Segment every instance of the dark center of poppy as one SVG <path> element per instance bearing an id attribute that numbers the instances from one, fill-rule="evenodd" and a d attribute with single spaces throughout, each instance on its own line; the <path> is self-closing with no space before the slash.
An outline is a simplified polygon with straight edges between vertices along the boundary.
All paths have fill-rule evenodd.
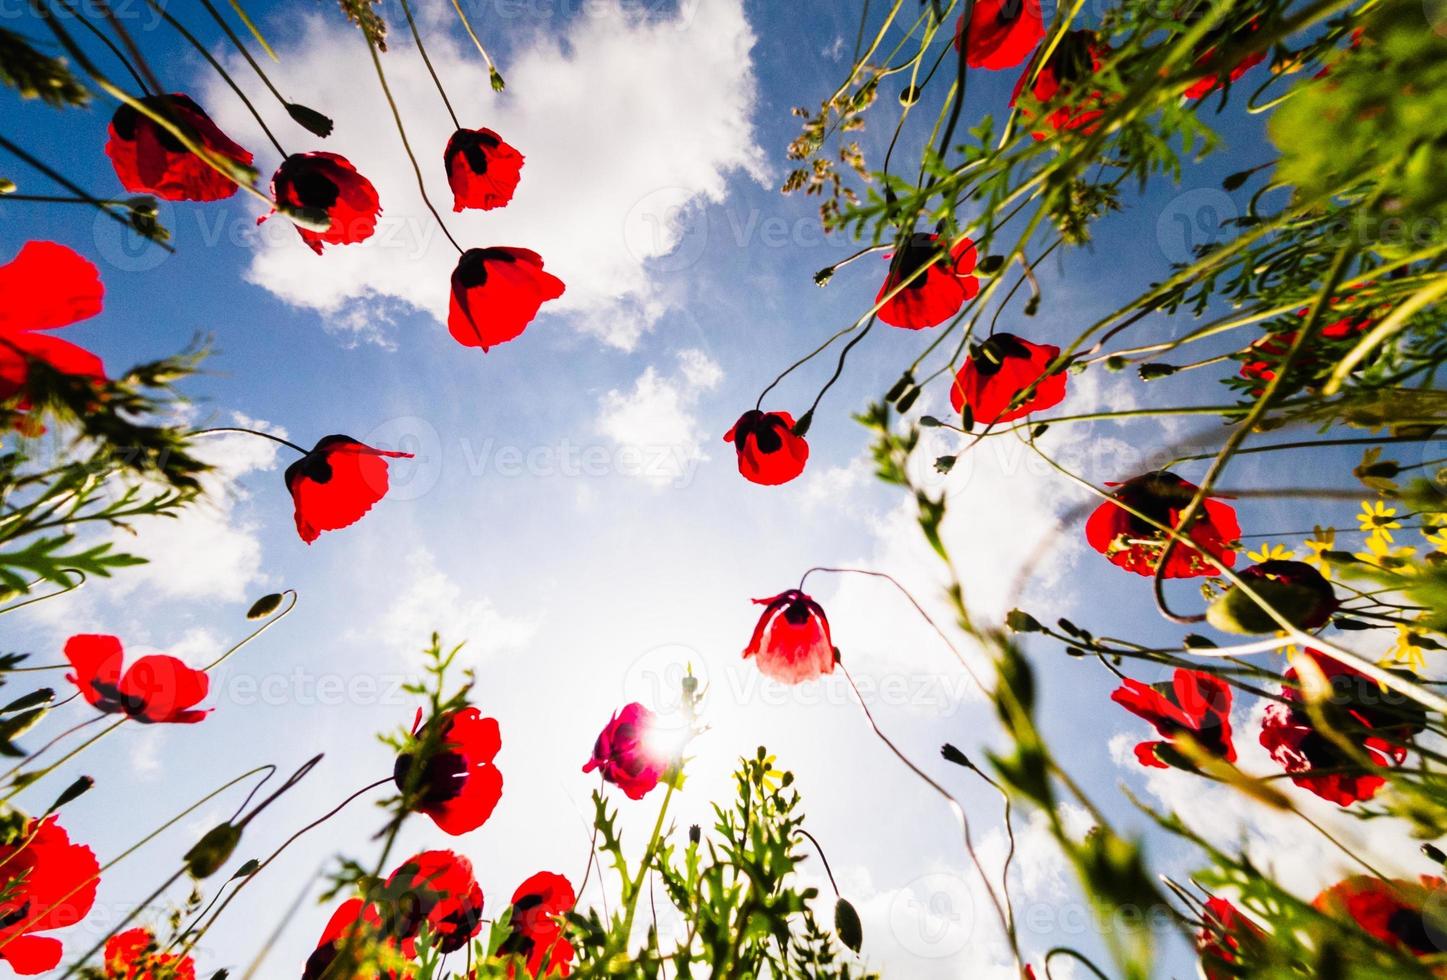
<path id="1" fill-rule="evenodd" d="M 1068 86 L 1088 78 L 1093 74 L 1095 65 L 1092 51 L 1093 37 L 1089 31 L 1081 30 L 1069 31 L 1062 39 L 1051 59 L 1050 67 L 1061 86 Z"/>
<path id="2" fill-rule="evenodd" d="M 795 627 L 808 623 L 810 611 L 806 603 L 797 599 L 793 599 L 783 608 L 783 615 L 786 621 Z"/>
<path id="3" fill-rule="evenodd" d="M 1417 954 L 1435 953 L 1440 951 L 1429 933 L 1424 917 L 1420 911 L 1404 906 L 1393 912 L 1388 918 L 1387 929 L 1392 936 L 1405 947 Z"/>
<path id="4" fill-rule="evenodd" d="M 438 752 L 430 758 L 420 776 L 413 778 L 414 757 L 410 754 L 401 754 L 394 763 L 394 782 L 404 793 L 413 779 L 417 779 L 415 789 L 418 800 L 423 806 L 436 806 L 444 804 L 458 796 L 463 789 L 468 771 L 467 760 L 460 755 L 450 752 Z"/>
<path id="5" fill-rule="evenodd" d="M 298 203 L 305 207 L 328 210 L 335 205 L 339 197 L 340 189 L 336 183 L 315 168 L 306 168 L 292 179 L 291 186 Z"/>
<path id="6" fill-rule="evenodd" d="M 444 954 L 453 952 L 464 947 L 481 923 L 482 909 L 468 902 L 464 902 L 460 908 L 444 917 L 440 924 L 443 928 L 439 929 L 440 935 L 438 949 Z"/>
<path id="7" fill-rule="evenodd" d="M 95 707 L 104 713 L 123 712 L 133 718 L 142 718 L 147 706 L 145 699 L 135 695 L 124 695 L 116 685 L 92 680 L 90 686 L 98 697 Z"/>
<path id="8" fill-rule="evenodd" d="M 29 915 L 29 911 L 31 906 L 31 902 L 28 898 L 15 909 L 0 916 L 0 930 L 7 929 L 26 920 Z"/>
<path id="9" fill-rule="evenodd" d="M 332 941 L 317 947 L 307 959 L 302 976 L 302 980 L 317 980 L 328 973 L 339 952 L 338 942 Z"/>
<path id="10" fill-rule="evenodd" d="M 938 259 L 940 255 L 938 240 L 925 232 L 912 235 L 908 244 L 896 254 L 890 277 L 897 283 L 913 277 L 906 288 L 913 289 L 920 289 L 924 287 L 928 278 L 928 274 L 916 275 L 922 268 Z"/>
<path id="11" fill-rule="evenodd" d="M 536 945 L 535 933 L 540 917 L 535 911 L 542 903 L 542 895 L 530 894 L 522 897 L 513 903 L 513 912 L 510 920 L 511 932 L 499 947 L 499 953 L 506 955 L 518 955 L 526 958 L 531 956 Z"/>
<path id="12" fill-rule="evenodd" d="M 112 125 L 118 137 L 126 141 L 134 141 L 139 114 L 129 104 L 124 104 L 115 111 L 112 120 Z"/>
<path id="13" fill-rule="evenodd" d="M 1019 19 L 1023 10 L 1023 0 L 1005 0 L 998 9 L 997 22 L 1003 25 L 1010 25 Z"/>
<path id="14" fill-rule="evenodd" d="M 326 454 L 313 452 L 304 457 L 297 465 L 301 476 L 314 482 L 322 484 L 328 483 L 333 475 L 333 469 Z"/>
<path id="15" fill-rule="evenodd" d="M 487 265 L 491 262 L 504 262 L 511 263 L 516 261 L 514 256 L 503 250 L 495 248 L 481 249 L 470 249 L 461 256 L 453 274 L 453 285 L 465 288 L 472 288 L 485 284 L 488 277 Z"/>

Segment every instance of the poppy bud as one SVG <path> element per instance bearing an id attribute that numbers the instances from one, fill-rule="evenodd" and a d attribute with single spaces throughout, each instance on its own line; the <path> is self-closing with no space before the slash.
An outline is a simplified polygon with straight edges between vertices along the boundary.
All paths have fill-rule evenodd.
<path id="1" fill-rule="evenodd" d="M 87 776 L 82 776 L 76 780 L 60 794 L 55 801 L 46 811 L 47 815 L 55 812 L 90 790 L 94 785 L 94 778 Z"/>
<path id="2" fill-rule="evenodd" d="M 54 689 L 43 688 L 22 696 L 12 701 L 0 709 L 0 714 L 7 714 L 28 709 L 47 704 L 54 699 Z"/>
<path id="3" fill-rule="evenodd" d="M 241 828 L 229 823 L 224 823 L 207 832 L 184 856 L 188 872 L 196 879 L 204 879 L 211 876 L 231 857 L 241 838 L 242 834 Z"/>
<path id="4" fill-rule="evenodd" d="M 897 410 L 902 414 L 908 411 L 913 405 L 920 395 L 922 389 L 917 386 L 910 388 L 896 403 Z"/>
<path id="5" fill-rule="evenodd" d="M 915 85 L 909 85 L 900 92 L 899 99 L 900 105 L 908 107 L 917 103 L 921 94 L 921 89 Z"/>
<path id="6" fill-rule="evenodd" d="M 17 185 L 11 180 L 4 178 L 0 178 L 0 194 L 5 194 L 14 193 L 17 189 Z"/>
<path id="7" fill-rule="evenodd" d="M 859 916 L 851 903 L 841 897 L 836 902 L 834 918 L 835 922 L 835 930 L 841 942 L 856 953 L 860 952 L 862 945 L 862 926 Z"/>
<path id="8" fill-rule="evenodd" d="M 1042 626 L 1035 618 L 1028 613 L 1018 609 L 1013 609 L 1006 615 L 1006 626 L 1014 632 L 1041 632 Z"/>
<path id="9" fill-rule="evenodd" d="M 1261 599 L 1289 622 L 1304 630 L 1314 629 L 1326 623 L 1338 605 L 1332 586 L 1312 567 L 1302 562 L 1272 559 L 1241 571 L 1241 578 Z M 1223 632 L 1245 634 L 1269 633 L 1279 628 L 1279 623 L 1259 604 L 1239 587 L 1233 585 L 1207 609 L 1207 622 Z"/>
<path id="10" fill-rule="evenodd" d="M 932 416 L 927 415 L 921 417 L 919 424 L 923 427 L 938 427 L 942 424 L 939 419 Z"/>
<path id="11" fill-rule="evenodd" d="M 951 743 L 945 743 L 941 749 L 941 756 L 947 761 L 959 766 L 966 768 L 973 769 L 974 767 L 968 758 L 955 746 Z"/>
<path id="12" fill-rule="evenodd" d="M 935 461 L 935 467 L 936 471 L 942 474 L 948 474 L 953 468 L 957 461 L 957 457 L 953 455 L 946 455 L 938 457 Z"/>
<path id="13" fill-rule="evenodd" d="M 1175 373 L 1177 369 L 1174 365 L 1162 363 L 1147 363 L 1139 366 L 1138 371 L 1141 380 L 1149 381 L 1169 376 Z"/>
<path id="14" fill-rule="evenodd" d="M 688 834 L 689 840 L 691 844 L 696 845 L 700 843 L 701 839 L 701 827 L 697 824 L 692 824 L 689 829 Z"/>
<path id="15" fill-rule="evenodd" d="M 285 108 L 291 118 L 310 132 L 319 137 L 326 138 L 332 133 L 334 127 L 333 120 L 319 112 L 308 107 L 297 103 L 286 103 Z"/>
<path id="16" fill-rule="evenodd" d="M 821 288 L 826 286 L 835 273 L 835 268 L 831 266 L 820 270 L 814 274 L 813 279 L 814 283 Z"/>
<path id="17" fill-rule="evenodd" d="M 496 92 L 502 92 L 505 88 L 505 81 L 495 67 L 491 67 L 489 73 L 490 82 L 492 89 Z"/>
<path id="18" fill-rule="evenodd" d="M 251 606 L 246 615 L 247 620 L 256 620 L 268 617 L 278 608 L 283 598 L 280 593 L 272 593 L 260 598 Z"/>
<path id="19" fill-rule="evenodd" d="M 18 757 L 26 754 L 13 744 L 14 740 L 25 734 L 49 713 L 49 706 L 37 706 L 17 713 L 0 722 L 0 754 Z"/>
<path id="20" fill-rule="evenodd" d="M 812 424 L 813 409 L 805 412 L 794 425 L 792 431 L 795 436 L 801 438 L 806 436 Z"/>
<path id="21" fill-rule="evenodd" d="M 909 388 L 913 386 L 914 380 L 910 372 L 907 372 L 901 376 L 886 394 L 886 401 L 893 403 L 899 399 Z"/>
<path id="22" fill-rule="evenodd" d="M 1240 188 L 1250 177 L 1256 171 L 1253 169 L 1233 173 L 1224 178 L 1222 182 L 1223 189 L 1227 191 L 1233 191 Z"/>
<path id="23" fill-rule="evenodd" d="M 1111 372 L 1119 372 L 1125 368 L 1127 364 L 1126 359 L 1119 355 L 1112 355 L 1105 360 L 1104 364 L 1106 369 Z"/>
<path id="24" fill-rule="evenodd" d="M 1439 864 L 1447 864 L 1447 856 L 1441 849 L 1430 843 L 1423 843 L 1420 848 L 1423 855 L 1429 859 Z"/>

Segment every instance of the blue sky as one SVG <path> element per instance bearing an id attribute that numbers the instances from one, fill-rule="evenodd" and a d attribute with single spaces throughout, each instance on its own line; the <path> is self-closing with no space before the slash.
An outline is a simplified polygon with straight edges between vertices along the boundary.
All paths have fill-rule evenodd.
<path id="1" fill-rule="evenodd" d="M 187 388 L 198 424 L 264 424 L 307 446 L 331 432 L 418 454 L 393 466 L 393 493 L 358 525 L 306 546 L 297 539 L 281 474 L 292 454 L 250 439 L 216 439 L 215 502 L 139 539 L 153 564 L 7 620 L 5 642 L 52 663 L 71 632 L 115 632 L 133 653 L 168 651 L 202 664 L 245 632 L 249 600 L 284 586 L 303 596 L 290 619 L 241 653 L 213 683 L 214 714 L 194 730 L 126 728 L 71 766 L 97 776 L 98 789 L 69 808 L 70 829 L 106 860 L 215 784 L 265 761 L 287 769 L 322 751 L 325 763 L 249 832 L 237 859 L 258 855 L 392 765 L 371 734 L 409 722 L 415 706 L 397 691 L 433 628 L 468 644 L 479 706 L 503 724 L 504 803 L 483 830 L 453 842 L 420 820 L 406 834 L 409 847 L 454 847 L 473 858 L 492 913 L 536 869 L 582 874 L 590 780 L 578 771 L 607 716 L 628 700 L 655 700 L 681 662 L 707 678 L 710 731 L 698 743 L 676 823 L 705 822 L 736 757 L 766 743 L 799 776 L 814 831 L 864 917 L 868 963 L 901 976 L 1012 975 L 947 811 L 874 740 L 840 682 L 778 689 L 737 659 L 754 621 L 749 599 L 785 590 L 811 565 L 854 565 L 891 571 L 933 603 L 939 578 L 903 500 L 871 479 L 864 431 L 847 418 L 888 387 L 929 338 L 880 327 L 858 349 L 813 424 L 809 470 L 796 483 L 769 490 L 742 481 L 721 435 L 781 368 L 869 306 L 885 266 L 878 256 L 852 264 L 820 291 L 811 275 L 853 249 L 818 232 L 815 200 L 778 194 L 797 105 L 814 105 L 840 81 L 856 26 L 851 4 L 688 0 L 676 5 L 492 1 L 471 6 L 509 87 L 497 96 L 442 2 L 419 3 L 429 48 L 465 125 L 494 127 L 528 157 L 517 198 L 505 212 L 452 216 L 439 161 L 450 123 L 401 27 L 384 63 L 448 226 L 471 244 L 533 246 L 570 289 L 518 339 L 486 354 L 456 346 L 434 315 L 444 301 L 449 248 L 430 227 L 359 38 L 330 7 L 253 6 L 283 60 L 268 68 L 286 95 L 334 115 L 338 131 L 323 145 L 257 99 L 286 148 L 341 151 L 379 186 L 385 218 L 376 241 L 311 255 L 280 219 L 258 227 L 252 199 L 166 208 L 177 253 L 138 248 L 87 208 L 0 206 L 0 256 L 37 237 L 66 243 L 98 263 L 107 289 L 105 314 L 66 332 L 119 368 L 211 336 L 216 353 Z M 1054 522 L 1087 499 L 1001 439 L 952 476 L 950 537 L 982 614 L 1001 616 L 1022 563 L 1036 571 L 1023 604 L 1134 635 L 1179 636 L 1153 616 L 1146 583 L 1115 571 Z M 872 701 L 880 722 L 966 801 L 989 862 L 1001 852 L 999 800 L 935 758 L 946 738 L 975 756 L 994 730 L 988 708 L 900 598 L 874 583 L 813 578 L 854 675 L 880 685 Z M 1180 224 L 1245 206 L 1219 179 L 1267 157 L 1256 122 L 1229 112 L 1219 118 L 1230 149 L 1102 223 L 1094 244 L 1042 265 L 1042 311 L 1001 328 L 1059 344 L 1183 258 Z M 1111 814 L 1135 822 L 1113 788 L 1123 780 L 1171 803 L 1200 789 L 1173 772 L 1150 777 L 1120 759 L 1147 730 L 1108 702 L 1110 677 L 1041 645 L 1042 713 L 1065 758 Z M 202 969 L 240 968 L 334 850 L 365 858 L 379 813 L 359 802 L 248 890 L 204 944 Z M 5 99 L 5 132 L 100 194 L 119 190 L 102 151 L 108 106 L 59 122 L 53 110 Z M 1026 950 L 1099 941 L 1038 825 L 1020 820 Z M 142 46 L 169 86 L 192 93 L 268 174 L 277 161 L 232 95 L 137 4 L 128 9 Z M 1198 434 L 1189 425 L 1082 426 L 1056 436 L 1056 450 L 1098 484 L 1146 469 L 1140 448 Z M 106 877 L 97 914 L 68 947 L 137 900 L 238 797 L 215 803 Z M 1222 803 L 1214 815 L 1227 837 L 1248 828 L 1266 851 L 1297 847 L 1290 872 L 1305 891 L 1330 872 L 1326 854 L 1300 832 Z M 329 913 L 306 903 L 257 975 L 294 977 Z M 1074 378 L 1066 411 L 1130 405 L 1146 397 L 1112 374 Z M 815 364 L 780 386 L 764 407 L 803 412 L 832 365 Z M 1015 74 L 972 79 L 966 116 L 1002 111 Z M 1277 512 L 1242 503 L 1245 530 L 1326 522 L 1328 510 Z M 1225 393 L 1204 370 L 1161 397 L 1213 403 Z M 620 802 L 635 847 L 654 805 Z M 1314 478 L 1243 464 L 1241 483 Z M 1178 943 L 1166 942 L 1161 975 L 1191 970 Z M 882 157 L 883 121 L 860 136 L 872 163 Z M 4 159 L 0 172 L 43 194 L 19 164 Z M 250 93 L 258 88 L 239 61 L 217 48 Z M 910 129 L 897 152 L 907 160 L 926 134 Z M 942 385 L 920 407 L 948 414 Z M 205 38 L 216 34 L 188 10 L 181 14 Z M 1185 328 L 1158 320 L 1151 336 Z"/>

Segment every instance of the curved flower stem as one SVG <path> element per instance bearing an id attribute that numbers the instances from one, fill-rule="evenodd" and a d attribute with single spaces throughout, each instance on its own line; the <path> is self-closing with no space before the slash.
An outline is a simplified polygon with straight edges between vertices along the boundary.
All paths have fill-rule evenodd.
<path id="1" fill-rule="evenodd" d="M 76 590 L 86 583 L 87 577 L 84 572 L 78 569 L 67 568 L 60 571 L 67 574 L 72 573 L 79 577 L 76 582 L 60 590 L 31 598 L 0 608 L 0 616 L 27 606 L 55 598 Z M 20 668 L 10 671 L 0 670 L 0 673 L 13 672 L 58 669 L 66 665 L 54 665 L 45 667 Z"/>
<path id="2" fill-rule="evenodd" d="M 225 68 L 197 38 L 157 0 L 146 0 L 149 6 L 154 10 L 190 44 L 194 47 L 232 90 L 248 110 L 278 153 L 284 158 L 289 156 L 254 105 Z"/>
<path id="3" fill-rule="evenodd" d="M 186 817 L 237 784 L 271 767 L 260 766 L 233 778 L 172 817 L 98 869 L 96 873 L 78 884 L 40 914 L 45 915 L 66 905 L 76 894 Z M 82 956 L 75 960 L 57 980 L 65 980 L 80 971 L 91 958 L 104 947 L 105 943 L 144 911 L 146 907 L 186 873 L 184 864 L 146 900 L 137 904 L 108 932 L 103 936 Z M 0 950 L 16 936 L 12 935 L 0 940 Z"/>
<path id="4" fill-rule="evenodd" d="M 482 44 L 460 4 L 459 0 L 452 0 L 452 4 L 458 15 L 469 37 L 483 58 L 493 79 L 492 85 L 496 88 L 501 78 L 492 59 Z"/>
<path id="5" fill-rule="evenodd" d="M 193 436 L 197 436 L 221 433 L 242 433 L 266 439 L 288 447 L 304 455 L 308 455 L 309 451 L 302 447 L 281 437 L 263 431 L 242 427 L 213 427 L 204 429 L 192 430 L 189 434 Z"/>
<path id="6" fill-rule="evenodd" d="M 42 778 L 79 755 L 95 743 L 129 720 L 128 716 L 123 716 L 110 726 L 102 730 L 69 752 L 56 762 L 36 772 L 25 774 L 30 777 L 25 783 L 14 787 L 0 799 L 0 804 L 7 803 L 21 792 L 38 782 Z M 98 718 L 105 718 L 104 714 Z"/>
<path id="7" fill-rule="evenodd" d="M 440 214 L 428 197 L 422 172 L 409 142 L 401 115 L 390 89 L 375 45 L 370 36 L 364 30 L 363 35 L 368 47 L 372 62 L 384 95 L 392 113 L 402 144 L 414 171 L 422 200 L 437 222 L 447 239 L 461 255 L 464 251 L 447 228 Z"/>
<path id="8" fill-rule="evenodd" d="M 909 602 L 951 652 L 981 692 L 988 695 L 988 690 L 962 653 L 945 632 L 929 614 L 909 590 L 893 576 L 888 573 L 874 570 L 839 567 L 816 566 L 806 570 L 800 581 L 801 592 L 809 575 L 815 572 L 837 574 L 855 574 L 884 580 L 894 586 Z"/>
<path id="9" fill-rule="evenodd" d="M 232 44 L 247 62 L 266 87 L 283 106 L 288 106 L 289 102 L 274 85 L 244 44 L 210 0 L 201 0 L 201 4 L 220 27 Z M 256 37 L 275 61 L 276 55 L 265 42 L 249 19 L 233 0 L 232 5 L 247 25 L 252 34 Z"/>
<path id="10" fill-rule="evenodd" d="M 1304 325 L 1296 334 L 1280 365 L 1251 409 L 1230 434 L 1205 474 L 1192 499 L 1173 523 L 1188 533 L 1196 517 L 1203 511 L 1205 502 L 1234 453 L 1255 430 L 1257 422 L 1265 416 L 1307 344 L 1315 335 L 1354 254 L 1350 245 L 1337 251 L 1322 288 Z M 1165 571 L 1180 539 L 1179 535 L 1171 534 L 1167 539 L 1155 561 L 1153 580 L 1153 591 L 1157 606 L 1163 616 L 1175 623 L 1186 624 L 1204 621 L 1205 614 L 1179 615 L 1171 610 L 1166 599 L 1164 587 Z"/>
<path id="11" fill-rule="evenodd" d="M 21 770 L 26 763 L 32 762 L 64 739 L 87 727 L 105 719 L 105 714 L 97 714 L 97 715 L 62 732 L 10 769 L 0 775 L 0 782 L 8 780 Z"/>
<path id="12" fill-rule="evenodd" d="M 848 683 L 872 730 L 897 759 L 945 800 L 961 826 L 966 850 L 988 892 L 999 922 L 1007 937 L 1017 966 L 1022 962 L 1016 934 L 1012 926 L 1012 915 L 1006 912 L 986 872 L 974 846 L 970 823 L 964 808 L 947 790 L 910 760 L 880 728 L 848 669 L 841 659 L 838 664 Z"/>
<path id="13" fill-rule="evenodd" d="M 418 50 L 439 94 L 456 129 L 462 129 L 461 124 L 427 53 L 412 13 L 410 5 L 406 0 L 400 0 L 407 22 Z"/>
<path id="14" fill-rule="evenodd" d="M 592 869 L 596 861 L 596 849 L 599 830 L 598 822 L 595 820 L 592 828 L 588 862 L 585 867 L 585 872 L 575 893 L 575 899 L 571 910 L 575 910 L 589 881 Z M 600 773 L 598 792 L 601 794 L 604 784 L 602 773 Z"/>
<path id="15" fill-rule="evenodd" d="M 159 94 L 159 92 L 152 92 L 128 57 L 109 37 L 86 18 L 67 0 L 55 0 L 56 3 L 95 37 L 105 45 L 131 76 L 141 91 L 147 94 Z"/>
<path id="16" fill-rule="evenodd" d="M 801 826 L 797 831 L 811 842 L 821 858 L 826 873 L 837 898 L 842 897 L 825 852 L 816 838 L 808 831 Z"/>
<path id="17" fill-rule="evenodd" d="M 1111 980 L 1111 978 L 1092 962 L 1088 957 L 1072 948 L 1066 947 L 1055 947 L 1048 951 L 1044 957 L 1045 971 L 1047 980 L 1053 980 L 1053 975 L 1050 963 L 1051 959 L 1057 956 L 1067 956 L 1082 964 L 1101 980 Z"/>
<path id="18" fill-rule="evenodd" d="M 298 593 L 293 589 L 286 589 L 282 594 L 290 597 L 290 602 L 283 610 L 270 616 L 267 620 L 209 664 L 201 669 L 205 672 L 209 672 L 223 663 L 243 647 L 286 617 L 295 607 L 299 599 Z"/>
<path id="19" fill-rule="evenodd" d="M 215 923 L 239 893 L 297 840 L 328 821 L 360 797 L 373 790 L 392 782 L 394 777 L 388 776 L 362 787 L 344 799 L 328 812 L 296 831 L 280 845 L 246 877 L 240 883 L 215 910 L 199 929 L 194 925 L 181 933 L 171 945 L 182 937 L 186 937 L 185 943 L 175 955 L 185 956 Z M 204 913 L 196 918 L 198 923 L 204 917 Z"/>
<path id="20" fill-rule="evenodd" d="M 630 940 L 639 896 L 641 892 L 644 878 L 650 867 L 661 836 L 667 811 L 675 790 L 676 781 L 670 778 L 650 839 L 646 848 L 637 873 L 631 884 L 624 923 L 620 935 L 626 949 Z"/>

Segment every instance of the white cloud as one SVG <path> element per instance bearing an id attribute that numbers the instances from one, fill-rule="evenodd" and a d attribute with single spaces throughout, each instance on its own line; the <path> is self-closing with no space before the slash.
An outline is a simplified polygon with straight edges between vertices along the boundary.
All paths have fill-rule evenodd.
<path id="1" fill-rule="evenodd" d="M 423 648 L 431 632 L 438 632 L 445 643 L 467 642 L 461 659 L 473 665 L 496 653 L 524 646 L 534 635 L 538 626 L 536 622 L 507 616 L 499 612 L 489 599 L 466 595 L 461 585 L 439 568 L 434 555 L 420 546 L 407 556 L 401 579 L 409 583 L 375 625 L 363 634 L 353 634 L 353 639 L 363 635 L 369 641 L 378 640 L 399 654 L 413 656 Z"/>
<path id="2" fill-rule="evenodd" d="M 711 434 L 704 432 L 692 410 L 701 394 L 717 387 L 724 377 L 721 367 L 701 350 L 690 349 L 680 352 L 677 373 L 665 377 L 651 364 L 628 391 L 610 390 L 599 400 L 597 431 L 616 443 L 618 470 L 659 487 L 685 484 L 699 463 L 709 458 L 703 447 Z"/>
<path id="3" fill-rule="evenodd" d="M 261 548 L 256 525 L 238 514 L 238 504 L 248 499 L 240 478 L 252 473 L 276 470 L 279 446 L 270 440 L 242 433 L 228 433 L 196 439 L 193 454 L 214 469 L 202 478 L 204 495 L 173 519 L 150 519 L 137 523 L 138 536 L 124 535 L 117 540 L 117 548 L 147 559 L 149 563 L 127 570 L 116 578 L 117 588 L 128 594 L 138 593 L 154 598 L 246 600 L 253 585 L 261 578 Z M 234 412 L 227 424 L 269 432 L 285 438 L 285 429 Z M 285 492 L 279 476 L 272 490 Z"/>
<path id="4" fill-rule="evenodd" d="M 429 195 L 462 246 L 515 245 L 535 249 L 568 286 L 566 295 L 543 311 L 576 314 L 580 328 L 622 348 L 630 348 L 671 303 L 648 263 L 674 251 L 691 226 L 680 222 L 694 208 L 724 199 L 731 172 L 763 176 L 763 153 L 755 143 L 750 119 L 755 99 L 750 53 L 755 40 L 739 0 L 710 0 L 665 16 L 639 14 L 636 3 L 594 2 L 564 30 L 539 31 L 512 53 L 503 68 L 509 88 L 501 96 L 491 92 L 483 65 L 444 2 L 419 4 L 427 48 L 464 126 L 493 128 L 527 157 L 518 193 L 506 209 L 454 214 L 440 158 L 452 124 L 404 28 L 395 24 L 383 63 L 427 182 Z M 390 298 L 443 318 L 455 252 L 425 210 L 377 81 L 357 56 L 363 42 L 355 29 L 336 18 L 303 18 L 303 36 L 280 46 L 281 61 L 267 67 L 278 88 L 333 116 L 337 130 L 323 142 L 283 119 L 276 131 L 289 152 L 319 148 L 343 154 L 376 185 L 385 211 L 376 237 L 364 244 L 329 248 L 322 259 L 310 254 L 284 220 L 263 224 L 248 277 L 293 304 L 323 312 L 332 327 L 376 336 L 378 324 L 358 312 Z M 225 84 L 208 73 L 206 102 L 224 129 L 258 152 L 267 142 Z M 697 258 L 691 238 L 673 262 Z M 272 116 L 273 99 L 258 91 L 256 101 Z M 257 159 L 264 170 L 277 162 L 270 152 Z M 245 65 L 233 65 L 238 79 L 252 78 Z"/>

